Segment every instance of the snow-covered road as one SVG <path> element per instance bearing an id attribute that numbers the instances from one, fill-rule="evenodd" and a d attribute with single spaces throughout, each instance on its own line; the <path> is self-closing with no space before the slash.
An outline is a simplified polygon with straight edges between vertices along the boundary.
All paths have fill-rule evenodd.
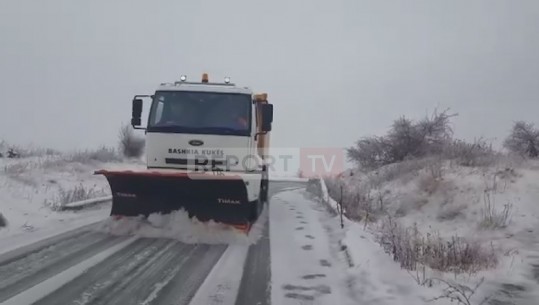
<path id="1" fill-rule="evenodd" d="M 328 238 L 318 218 L 315 204 L 304 198 L 303 183 L 295 182 L 273 182 L 270 186 L 271 197 L 269 212 L 262 215 L 270 218 L 261 230 L 261 236 L 255 244 L 220 244 L 186 243 L 175 239 L 111 235 L 98 230 L 99 224 L 63 234 L 61 238 L 57 238 L 0 255 L 0 304 L 202 304 L 347 304 L 344 299 L 345 292 L 340 289 L 337 266 L 330 251 Z"/>

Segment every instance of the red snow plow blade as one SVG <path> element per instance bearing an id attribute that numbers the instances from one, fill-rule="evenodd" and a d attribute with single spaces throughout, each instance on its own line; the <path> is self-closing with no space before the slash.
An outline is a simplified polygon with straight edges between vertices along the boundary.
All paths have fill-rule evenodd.
<path id="1" fill-rule="evenodd" d="M 250 227 L 257 219 L 261 211 L 261 205 L 258 200 L 249 203 L 245 183 L 240 176 L 220 175 L 167 171 L 154 171 L 150 170 L 136 171 L 113 171 L 101 170 L 94 173 L 104 175 L 107 179 L 111 188 L 113 198 L 111 216 L 147 216 L 154 213 L 166 214 L 183 209 L 187 212 L 190 218 L 196 217 L 200 222 L 212 221 L 231 225 L 243 231 L 249 231 Z"/>

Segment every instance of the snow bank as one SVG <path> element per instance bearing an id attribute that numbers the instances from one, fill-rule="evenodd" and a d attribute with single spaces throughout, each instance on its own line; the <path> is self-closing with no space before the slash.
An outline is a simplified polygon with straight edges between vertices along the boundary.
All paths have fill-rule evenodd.
<path id="1" fill-rule="evenodd" d="M 319 180 L 322 194 L 322 198 L 321 198 L 336 214 L 340 214 L 341 207 L 337 201 L 332 198 L 329 194 L 327 186 L 323 178 L 320 177 Z M 344 212 L 348 211 L 345 209 L 343 209 Z M 344 214 L 343 216 L 343 220 L 345 218 Z"/>
<path id="2" fill-rule="evenodd" d="M 351 224 L 347 229 L 342 243 L 346 248 L 350 255 L 355 268 L 349 273 L 354 275 L 354 282 L 356 282 L 354 293 L 361 296 L 362 301 L 368 304 L 373 303 L 381 305 L 388 304 L 395 304 L 398 299 L 398 304 L 407 305 L 424 304 L 429 298 L 433 298 L 439 295 L 439 291 L 420 286 L 415 281 L 413 275 L 400 268 L 398 262 L 393 261 L 389 255 L 384 252 L 372 235 L 364 231 L 359 224 Z"/>
<path id="3" fill-rule="evenodd" d="M 151 214 L 147 218 L 141 217 L 125 217 L 118 219 L 110 217 L 96 228 L 97 231 L 120 236 L 130 235 L 142 237 L 175 239 L 187 243 L 224 244 L 255 244 L 261 236 L 267 217 L 267 208 L 265 207 L 257 222 L 253 225 L 249 234 L 245 234 L 229 226 L 212 221 L 206 222 L 201 222 L 194 218 L 189 218 L 188 213 L 183 210 L 175 211 L 170 214 L 165 215 L 159 214 Z"/>
<path id="4" fill-rule="evenodd" d="M 60 233 L 104 219 L 110 214 L 110 204 L 104 203 L 85 210 L 75 211 L 55 211 L 54 207 L 65 203 L 61 201 L 71 198 L 78 200 L 110 195 L 110 189 L 105 177 L 93 174 L 96 169 L 107 168 L 120 169 L 140 166 L 140 162 L 136 161 L 103 163 L 98 161 L 84 158 L 84 153 L 72 154 L 65 154 L 14 159 L 0 158 L 0 213 L 7 218 L 8 226 L 0 229 L 0 244 L 9 244 L 11 248 L 16 245 L 23 245 L 30 241 Z"/>
<path id="5" fill-rule="evenodd" d="M 275 196 L 270 209 L 270 218 L 272 291 L 271 295 L 272 303 L 285 304 L 299 304 L 303 301 L 308 304 L 336 304 L 411 305 L 429 304 L 446 305 L 452 304 L 447 300 L 428 302 L 442 294 L 444 286 L 437 284 L 431 288 L 417 284 L 415 279 L 416 275 L 401 268 L 380 246 L 372 233 L 364 229 L 363 225 L 344 218 L 344 229 L 340 225 L 340 216 L 330 216 L 321 203 L 310 200 L 303 189 L 283 192 Z"/>
<path id="6" fill-rule="evenodd" d="M 446 239 L 457 236 L 496 252 L 499 264 L 493 269 L 482 270 L 474 274 L 452 274 L 426 269 L 425 278 L 440 278 L 454 281 L 472 288 L 483 276 L 486 280 L 479 288 L 472 303 L 479 303 L 485 296 L 493 296 L 499 304 L 505 304 L 508 294 L 510 302 L 521 304 L 535 304 L 539 297 L 537 276 L 539 267 L 539 206 L 536 201 L 539 196 L 539 167 L 536 161 L 516 166 L 507 166 L 501 163 L 481 168 L 439 165 L 426 162 L 425 166 L 403 170 L 398 167 L 391 174 L 380 171 L 369 173 L 359 173 L 343 177 L 344 185 L 354 189 L 358 187 L 373 191 L 375 195 L 381 194 L 385 211 L 393 215 L 393 220 L 405 227 L 417 226 L 422 235 L 437 234 Z M 442 295 L 445 284 L 438 282 L 430 289 L 416 283 L 417 278 L 423 279 L 423 274 L 401 269 L 398 262 L 394 262 L 390 255 L 384 252 L 374 235 L 378 229 L 378 224 L 364 225 L 345 219 L 345 228 L 339 241 L 346 247 L 358 273 L 355 278 L 369 278 L 369 282 L 361 286 L 376 287 L 376 291 L 367 289 L 359 289 L 358 293 L 371 296 L 363 301 L 376 300 L 381 304 L 395 304 L 391 301 L 397 294 L 401 304 L 419 304 L 425 301 L 422 296 L 429 298 Z M 507 220 L 497 227 L 485 226 L 485 212 L 489 210 L 498 217 L 507 206 L 509 210 Z M 324 197 L 328 196 L 326 185 L 322 182 Z M 328 202 L 336 212 L 335 202 L 330 198 Z M 386 218 L 385 213 L 379 215 L 380 222 Z M 444 305 L 445 299 L 434 303 Z"/>

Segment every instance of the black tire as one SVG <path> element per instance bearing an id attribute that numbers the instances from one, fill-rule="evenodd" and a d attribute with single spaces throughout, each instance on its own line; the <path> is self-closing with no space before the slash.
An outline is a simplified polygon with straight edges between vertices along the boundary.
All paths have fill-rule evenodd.
<path id="1" fill-rule="evenodd" d="M 260 196 L 262 203 L 264 204 L 268 202 L 269 186 L 269 180 L 266 172 L 264 172 L 261 183 Z"/>
<path id="2" fill-rule="evenodd" d="M 250 220 L 252 223 L 258 220 L 259 217 L 262 211 L 264 203 L 262 201 L 260 197 L 259 199 L 252 203 L 252 207 Z"/>

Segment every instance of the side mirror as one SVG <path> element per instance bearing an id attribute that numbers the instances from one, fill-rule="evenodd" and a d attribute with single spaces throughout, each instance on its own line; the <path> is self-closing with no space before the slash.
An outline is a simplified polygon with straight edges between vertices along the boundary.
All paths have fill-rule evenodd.
<path id="1" fill-rule="evenodd" d="M 141 124 L 141 117 L 143 104 L 143 100 L 142 99 L 138 99 L 134 98 L 132 102 L 132 115 L 131 124 L 133 127 L 142 125 Z"/>
<path id="2" fill-rule="evenodd" d="M 273 114 L 273 105 L 271 104 L 261 104 L 262 123 L 261 130 L 264 132 L 268 132 L 272 130 Z"/>

